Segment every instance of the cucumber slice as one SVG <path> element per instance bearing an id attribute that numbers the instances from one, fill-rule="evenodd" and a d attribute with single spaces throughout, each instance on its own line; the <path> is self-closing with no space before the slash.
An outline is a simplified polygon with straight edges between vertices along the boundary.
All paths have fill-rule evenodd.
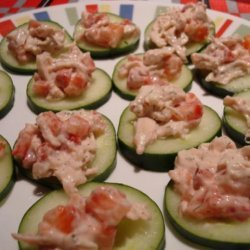
<path id="1" fill-rule="evenodd" d="M 97 167 L 98 169 L 96 174 L 88 178 L 88 181 L 104 181 L 112 172 L 115 168 L 116 164 L 116 154 L 117 150 L 115 129 L 112 123 L 106 116 L 102 115 L 105 122 L 106 128 L 105 133 L 96 139 L 97 149 L 95 158 L 90 167 Z M 22 167 L 21 163 L 16 159 L 15 160 L 17 164 L 18 168 L 22 174 L 30 180 L 35 183 L 39 183 L 49 188 L 54 189 L 61 188 L 61 184 L 58 179 L 54 177 L 38 179 L 33 178 L 31 170 L 26 169 Z"/>
<path id="2" fill-rule="evenodd" d="M 0 134 L 0 142 L 3 142 L 6 146 L 5 153 L 3 157 L 0 157 L 0 200 L 2 200 L 11 190 L 15 182 L 15 174 L 13 160 L 11 152 L 11 148 L 9 144 L 6 139 L 2 136 Z"/>
<path id="3" fill-rule="evenodd" d="M 156 203 L 144 193 L 136 189 L 126 185 L 115 183 L 100 183 L 90 182 L 79 187 L 80 194 L 87 196 L 96 188 L 101 185 L 110 185 L 125 193 L 128 199 L 132 202 L 139 202 L 145 204 L 151 213 L 152 218 L 147 221 L 137 220 L 139 221 L 133 221 L 126 219 L 123 220 L 118 227 L 115 244 L 112 250 L 130 250 L 128 249 L 159 250 L 164 249 L 165 241 L 165 227 L 162 214 Z M 61 190 L 56 190 L 46 195 L 36 202 L 24 215 L 19 226 L 18 232 L 23 234 L 28 233 L 36 234 L 37 230 L 37 227 L 43 216 L 47 211 L 60 204 L 65 204 L 67 201 L 67 195 Z M 19 250 L 34 250 L 39 248 L 29 245 L 19 241 Z"/>
<path id="4" fill-rule="evenodd" d="M 90 52 L 92 58 L 106 58 L 121 55 L 130 52 L 134 51 L 138 46 L 139 44 L 140 35 L 130 38 L 122 39 L 118 46 L 115 48 L 106 48 L 96 45 L 90 44 L 89 42 L 81 40 L 76 40 L 75 38 L 80 36 L 78 35 L 83 33 L 85 29 L 81 24 L 81 23 L 80 19 L 75 26 L 73 36 L 75 40 L 78 47 L 84 52 Z M 107 14 L 110 19 L 111 22 L 121 22 L 125 20 L 121 17 L 112 13 L 106 13 L 108 12 L 104 13 Z"/>
<path id="5" fill-rule="evenodd" d="M 246 120 L 243 115 L 229 107 L 225 107 L 224 109 L 223 120 L 223 125 L 228 136 L 234 140 L 242 145 L 248 145 L 245 141 L 245 135 L 247 131 L 247 124 Z M 242 98 L 246 100 L 250 100 L 250 90 L 243 92 L 234 95 Z"/>
<path id="6" fill-rule="evenodd" d="M 120 68 L 127 62 L 127 58 L 122 58 L 116 65 L 113 72 L 112 77 L 113 87 L 116 93 L 120 95 L 123 98 L 129 100 L 133 100 L 136 96 L 137 95 L 139 90 L 131 90 L 127 88 L 127 78 L 125 78 L 121 79 L 118 74 Z M 176 79 L 170 82 L 177 85 L 185 91 L 189 91 L 191 88 L 193 79 L 193 75 L 191 70 L 185 65 L 184 66 L 183 64 L 182 69 L 180 76 Z"/>
<path id="7" fill-rule="evenodd" d="M 190 57 L 190 55 L 196 52 L 198 52 L 202 50 L 208 45 L 209 41 L 207 40 L 203 42 L 190 42 L 186 44 L 186 56 L 189 57 Z M 147 26 L 144 32 L 144 49 L 147 50 L 152 49 L 158 47 L 151 41 L 150 37 L 150 34 L 153 24 L 155 21 L 156 20 L 152 20 Z M 213 36 L 215 33 L 215 24 L 213 23 L 209 31 L 209 36 Z"/>
<path id="8" fill-rule="evenodd" d="M 119 122 L 118 133 L 118 142 L 119 148 L 121 152 L 129 161 L 138 166 L 145 169 L 155 171 L 167 171 L 173 167 L 174 160 L 178 152 L 181 150 L 187 149 L 199 146 L 201 143 L 210 141 L 216 136 L 221 134 L 221 120 L 217 113 L 212 109 L 207 106 L 203 106 L 204 110 L 204 114 L 198 127 L 194 129 L 184 138 L 178 138 L 170 137 L 166 139 L 157 139 L 153 144 L 148 145 L 144 153 L 140 155 L 137 154 L 133 143 L 134 131 L 133 122 L 136 117 L 134 113 L 130 111 L 128 107 L 124 110 L 122 114 Z"/>
<path id="9" fill-rule="evenodd" d="M 7 69 L 16 73 L 25 74 L 31 74 L 35 72 L 37 68 L 35 58 L 33 62 L 31 62 L 24 64 L 19 63 L 9 50 L 8 47 L 8 42 L 6 38 L 7 37 L 3 38 L 0 44 L 0 59 L 3 66 L 7 68 Z M 61 25 L 55 22 L 50 20 L 51 21 L 46 20 L 48 21 L 39 21 L 57 29 L 63 29 L 65 32 L 65 45 L 68 44 L 72 43 L 72 37 L 65 30 Z M 28 23 L 26 23 L 19 26 L 10 33 L 10 34 L 16 32 L 20 29 L 28 29 Z"/>
<path id="10" fill-rule="evenodd" d="M 13 84 L 13 82 L 10 76 L 5 72 L 1 70 L 0 71 L 0 118 L 1 118 L 7 114 L 12 107 L 14 102 L 14 96 L 15 88 Z"/>
<path id="11" fill-rule="evenodd" d="M 190 218 L 185 217 L 180 214 L 178 207 L 179 207 L 180 199 L 179 195 L 174 191 L 173 182 L 170 182 L 167 186 L 165 191 L 164 202 L 166 217 L 176 230 L 178 232 L 183 236 L 193 242 L 209 247 L 213 249 L 223 249 L 227 250 L 232 249 L 250 249 L 250 220 L 245 221 L 241 222 L 226 220 L 197 220 Z"/>
<path id="12" fill-rule="evenodd" d="M 219 97 L 224 97 L 227 95 L 233 95 L 241 92 L 250 89 L 250 74 L 234 79 L 226 85 L 218 83 L 212 82 L 207 82 L 205 79 L 207 74 L 208 73 L 201 70 L 196 70 L 197 72 L 197 76 L 199 80 L 200 85 L 206 90 L 211 93 Z"/>
<path id="13" fill-rule="evenodd" d="M 28 82 L 26 93 L 27 93 L 28 103 L 30 107 L 35 113 L 39 113 L 43 111 L 47 111 L 49 110 L 54 111 L 69 110 L 82 108 L 89 109 L 95 109 L 99 107 L 105 103 L 110 98 L 112 90 L 112 83 L 111 79 L 107 73 L 101 69 L 97 68 L 92 75 L 92 81 L 88 88 L 79 96 L 72 98 L 67 97 L 61 100 L 48 100 L 45 98 L 36 95 L 33 91 L 34 80 L 33 78 Z"/>

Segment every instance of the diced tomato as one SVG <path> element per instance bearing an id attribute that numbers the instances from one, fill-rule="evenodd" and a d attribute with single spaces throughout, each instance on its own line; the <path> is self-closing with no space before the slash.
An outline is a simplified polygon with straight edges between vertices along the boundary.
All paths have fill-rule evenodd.
<path id="1" fill-rule="evenodd" d="M 209 33 L 209 30 L 207 26 L 202 23 L 193 21 L 189 21 L 191 22 L 185 26 L 185 32 L 192 41 L 200 42 L 204 41 L 207 37 Z"/>
<path id="2" fill-rule="evenodd" d="M 29 27 L 29 29 L 32 28 L 36 28 L 42 25 L 41 24 L 40 22 L 33 19 L 29 21 L 28 29 Z"/>
<path id="3" fill-rule="evenodd" d="M 242 46 L 247 49 L 250 50 L 250 35 L 246 35 L 242 41 Z"/>
<path id="4" fill-rule="evenodd" d="M 64 89 L 68 86 L 71 78 L 72 70 L 73 69 L 63 69 L 58 71 L 57 70 L 56 75 L 55 82 L 58 87 L 63 90 Z"/>
<path id="5" fill-rule="evenodd" d="M 79 116 L 74 115 L 76 116 L 72 116 L 67 120 L 65 121 L 63 125 L 63 129 L 65 130 L 68 135 L 69 140 L 73 141 L 76 143 L 80 143 L 82 139 L 83 139 L 88 136 L 88 135 L 90 131 L 90 125 L 88 121 Z"/>
<path id="6" fill-rule="evenodd" d="M 46 97 L 49 93 L 49 89 L 50 91 L 49 85 L 47 81 L 39 80 L 35 82 L 33 86 L 33 91 L 36 95 Z"/>
<path id="7" fill-rule="evenodd" d="M 69 96 L 77 96 L 81 95 L 84 90 L 87 86 L 88 82 L 84 74 L 82 73 L 74 73 L 71 77 L 69 84 L 64 90 L 65 94 Z"/>
<path id="8" fill-rule="evenodd" d="M 67 206 L 59 205 L 54 209 L 49 211 L 44 217 L 44 221 L 45 221 L 52 225 L 51 226 L 56 228 L 62 232 L 68 234 L 73 231 L 73 222 L 75 218 L 76 214 L 76 210 L 77 211 L 75 207 L 69 205 Z"/>

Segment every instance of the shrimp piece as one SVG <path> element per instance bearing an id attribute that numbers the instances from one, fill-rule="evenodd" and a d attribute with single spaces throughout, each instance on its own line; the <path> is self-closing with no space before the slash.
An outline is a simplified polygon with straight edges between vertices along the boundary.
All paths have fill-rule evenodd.
<path id="1" fill-rule="evenodd" d="M 131 207 L 130 203 L 127 200 L 125 194 L 124 194 L 118 190 L 111 187 L 101 187 L 96 189 L 95 189 L 87 199 L 86 202 L 86 212 L 92 215 L 100 221 L 106 226 L 117 226 L 119 222 L 120 222 L 130 209 Z"/>
<path id="2" fill-rule="evenodd" d="M 58 137 L 61 131 L 62 123 L 60 119 L 54 113 L 50 111 L 46 112 L 44 112 L 38 115 L 37 119 L 36 120 L 38 126 L 41 132 L 44 139 L 51 145 L 55 147 L 59 147 L 61 144 L 61 143 Z"/>
<path id="3" fill-rule="evenodd" d="M 37 126 L 30 124 L 26 124 L 24 129 L 20 131 L 17 141 L 14 146 L 14 148 L 12 152 L 13 156 L 17 159 L 23 160 L 25 157 L 29 149 L 33 137 L 38 134 L 38 130 Z"/>
<path id="4" fill-rule="evenodd" d="M 71 115 L 63 124 L 62 131 L 64 131 L 67 135 L 69 139 L 69 140 L 79 143 L 85 138 L 89 135 L 90 131 L 90 125 L 88 121 L 80 116 L 76 115 Z"/>

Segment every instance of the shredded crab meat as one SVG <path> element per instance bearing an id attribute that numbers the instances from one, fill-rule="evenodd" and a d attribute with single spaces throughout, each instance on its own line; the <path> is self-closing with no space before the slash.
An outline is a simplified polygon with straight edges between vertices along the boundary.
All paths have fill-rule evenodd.
<path id="1" fill-rule="evenodd" d="M 140 29 L 129 20 L 127 19 L 121 22 L 113 22 L 106 13 L 93 13 L 83 12 L 82 15 L 81 23 L 84 28 L 83 33 L 79 34 L 74 38 L 78 41 L 84 40 L 92 44 L 100 46 L 106 48 L 117 48 L 120 43 L 123 39 L 140 37 Z"/>
<path id="2" fill-rule="evenodd" d="M 37 66 L 38 72 L 34 76 L 34 81 L 33 90 L 36 95 L 41 96 L 49 100 L 59 100 L 68 97 L 76 97 L 82 94 L 88 87 L 91 83 L 92 78 L 92 74 L 95 69 L 95 63 L 91 57 L 89 52 L 83 53 L 76 45 L 72 44 L 59 57 L 53 58 L 47 51 L 37 56 Z"/>
<path id="3" fill-rule="evenodd" d="M 249 180 L 250 176 L 250 146 L 246 146 L 238 149 L 233 141 L 225 136 L 215 138 L 212 142 L 201 144 L 198 149 L 196 148 L 180 151 L 177 156 L 174 170 L 169 171 L 169 175 L 174 182 L 175 191 L 179 193 L 181 198 L 180 209 L 182 214 L 198 219 L 214 218 L 219 219 L 246 220 L 250 215 L 250 207 L 249 192 L 250 184 Z"/>
<path id="4" fill-rule="evenodd" d="M 11 34 L 7 35 L 8 44 L 8 48 L 10 51 L 20 63 L 27 63 L 35 60 L 36 56 L 46 51 L 52 53 L 57 53 L 65 47 L 65 34 L 64 30 L 52 27 L 48 24 L 33 20 L 31 20 L 28 25 L 28 29 L 23 29 L 21 28 Z"/>
<path id="5" fill-rule="evenodd" d="M 241 38 L 238 36 L 230 36 L 232 37 L 211 38 L 211 43 L 207 47 L 202 53 L 196 53 L 192 54 L 191 58 L 194 65 L 199 69 L 204 70 L 208 73 L 205 79 L 206 81 L 211 82 L 219 83 L 225 85 L 231 82 L 232 80 L 248 74 L 250 73 L 250 36 L 246 36 L 245 38 Z"/>
<path id="6" fill-rule="evenodd" d="M 174 49 L 170 47 L 164 47 L 164 48 L 148 50 L 144 55 L 129 55 L 126 62 L 121 66 L 118 72 L 118 76 L 122 79 L 127 78 L 127 87 L 130 89 L 138 89 L 144 85 L 169 83 L 170 80 L 173 80 L 178 78 L 181 72 L 183 64 L 182 60 L 178 56 L 174 54 Z"/>
<path id="7" fill-rule="evenodd" d="M 88 197 L 84 197 L 79 194 L 74 194 L 70 199 L 69 203 L 65 205 L 60 205 L 50 210 L 43 216 L 43 220 L 38 224 L 38 232 L 36 235 L 26 234 L 13 234 L 14 238 L 32 245 L 37 245 L 41 247 L 40 250 L 49 246 L 49 249 L 68 250 L 77 250 L 81 249 L 88 250 L 111 250 L 114 244 L 117 231 L 117 227 L 121 221 L 125 218 L 132 220 L 149 220 L 151 216 L 145 204 L 137 203 L 133 203 L 129 201 L 125 194 L 117 189 L 110 186 L 102 186 L 93 190 Z"/>
<path id="8" fill-rule="evenodd" d="M 244 98 L 236 97 L 226 96 L 223 101 L 224 105 L 231 108 L 237 112 L 238 112 L 243 115 L 246 121 L 247 126 L 247 130 L 245 134 L 245 142 L 249 144 L 250 142 L 250 100 L 242 99 Z"/>
<path id="9" fill-rule="evenodd" d="M 130 110 L 136 115 L 136 119 L 134 122 L 135 133 L 134 138 L 134 143 L 136 147 L 136 151 L 138 154 L 142 154 L 147 146 L 159 138 L 164 138 L 172 136 L 178 137 L 182 137 L 189 133 L 191 129 L 199 125 L 203 112 L 203 108 L 201 103 L 197 97 L 192 93 L 185 93 L 182 89 L 172 84 L 167 85 L 153 85 L 143 86 L 140 90 L 135 100 L 130 103 Z"/>
<path id="10" fill-rule="evenodd" d="M 26 124 L 25 128 L 20 132 L 16 143 L 13 150 L 13 154 L 16 159 L 21 162 L 23 167 L 32 171 L 33 178 L 37 179 L 55 176 L 62 183 L 63 187 L 68 194 L 73 193 L 77 191 L 76 187 L 80 184 L 85 183 L 88 177 L 95 175 L 98 169 L 96 166 L 89 167 L 95 157 L 97 147 L 96 140 L 101 134 L 105 133 L 105 124 L 100 114 L 94 111 L 89 111 L 81 110 L 79 111 L 62 111 L 56 114 L 52 112 L 46 112 L 39 114 L 36 120 L 36 124 Z"/>
<path id="11" fill-rule="evenodd" d="M 212 23 L 206 13 L 206 7 L 203 3 L 199 2 L 195 4 L 188 4 L 181 8 L 169 8 L 163 13 L 158 16 L 154 22 L 150 34 L 150 40 L 158 47 L 172 46 L 175 50 L 178 55 L 186 62 L 186 50 L 185 46 L 190 42 L 205 42 L 209 35 L 209 29 L 211 29 Z"/>

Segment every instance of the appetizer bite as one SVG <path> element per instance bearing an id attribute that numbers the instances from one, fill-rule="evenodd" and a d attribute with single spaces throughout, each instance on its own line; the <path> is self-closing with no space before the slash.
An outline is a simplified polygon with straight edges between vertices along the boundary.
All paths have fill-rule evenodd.
<path id="1" fill-rule="evenodd" d="M 16 161 L 21 172 L 30 179 L 52 188 L 58 188 L 61 183 L 65 191 L 69 194 L 77 191 L 77 186 L 91 180 L 104 180 L 113 170 L 115 166 L 116 152 L 116 141 L 114 128 L 110 120 L 100 113 L 93 111 L 80 110 L 76 111 L 63 111 L 56 113 L 50 111 L 41 113 L 37 116 L 35 124 L 26 124 L 25 128 L 20 132 L 13 149 L 12 153 Z"/>
<path id="2" fill-rule="evenodd" d="M 224 105 L 224 117 L 223 121 L 225 129 L 228 135 L 229 136 L 235 141 L 243 145 L 248 144 L 250 144 L 250 90 L 244 92 L 242 92 L 233 96 L 226 96 L 223 101 Z"/>
<path id="3" fill-rule="evenodd" d="M 25 74 L 29 74 L 33 73 L 36 69 L 36 56 L 40 54 L 45 51 L 52 53 L 55 56 L 59 54 L 67 45 L 72 42 L 72 38 L 70 36 L 58 23 L 51 21 L 42 21 L 30 20 L 29 22 L 22 25 L 18 27 L 14 30 L 9 33 L 6 37 L 2 39 L 0 46 L 0 56 L 2 64 L 10 70 L 18 73 Z"/>
<path id="4" fill-rule="evenodd" d="M 180 57 L 175 54 L 174 48 L 170 47 L 165 47 L 158 49 L 153 49 L 149 50 L 143 54 L 131 54 L 124 58 L 119 61 L 115 67 L 112 78 L 114 89 L 121 97 L 129 100 L 133 100 L 138 93 L 140 88 L 145 85 L 151 85 L 160 83 L 165 84 L 172 83 L 187 91 L 191 88 L 193 78 L 192 71 L 185 65 Z"/>
<path id="5" fill-rule="evenodd" d="M 74 36 L 73 34 L 74 39 L 81 50 L 90 52 L 93 58 L 102 58 L 119 55 L 130 52 L 136 49 L 138 45 L 140 37 L 140 31 L 138 27 L 132 22 L 117 15 L 110 13 L 93 13 L 83 12 L 81 19 L 77 23 L 75 27 Z"/>
<path id="6" fill-rule="evenodd" d="M 88 250 L 97 249 L 102 250 L 121 249 L 141 249 L 146 250 L 157 249 L 161 250 L 164 249 L 165 239 L 165 227 L 162 214 L 157 204 L 145 194 L 138 190 L 128 186 L 120 184 L 108 183 L 96 183 L 93 182 L 82 185 L 79 189 L 79 193 L 70 197 L 69 202 L 62 190 L 53 191 L 42 198 L 29 209 L 24 216 L 19 226 L 18 234 L 13 234 L 13 237 L 19 241 L 19 246 L 21 250 L 28 249 L 52 249 L 71 250 L 82 249 Z"/>
<path id="7" fill-rule="evenodd" d="M 191 57 L 193 63 L 197 70 L 198 75 L 201 85 L 208 91 L 218 96 L 223 97 L 227 95 L 232 95 L 243 91 L 250 88 L 250 66 L 249 62 L 250 58 L 250 36 L 245 36 L 243 39 L 235 35 L 235 36 L 216 38 L 211 38 L 211 43 L 200 53 L 194 53 Z"/>
<path id="8" fill-rule="evenodd" d="M 1 70 L 0 71 L 0 118 L 1 118 L 7 114 L 10 110 L 12 107 L 14 102 L 14 98 L 15 88 L 11 77 L 5 72 Z"/>
<path id="9" fill-rule="evenodd" d="M 187 4 L 182 7 L 169 7 L 166 11 L 162 13 L 154 20 L 148 25 L 145 31 L 145 48 L 148 49 L 157 47 L 160 48 L 164 47 L 169 46 L 173 47 L 178 55 L 182 58 L 184 62 L 187 62 L 187 57 L 191 55 L 191 54 L 200 50 L 207 45 L 209 36 L 213 35 L 214 31 L 214 25 L 208 16 L 206 12 L 206 5 L 200 2 L 197 3 Z"/>
<path id="10" fill-rule="evenodd" d="M 250 147 L 246 146 L 241 148 L 237 148 L 234 142 L 225 136 L 215 138 L 211 143 L 201 144 L 197 150 L 196 148 L 180 151 L 176 157 L 174 170 L 169 171 L 170 181 L 166 188 L 165 197 L 165 206 L 166 216 L 178 232 L 191 241 L 216 249 L 248 249 L 250 246 L 250 199 L 249 201 L 250 176 L 249 168 L 250 162 Z"/>
<path id="11" fill-rule="evenodd" d="M 44 52 L 36 57 L 37 71 L 27 85 L 27 96 L 29 105 L 34 112 L 38 113 L 42 111 L 57 111 L 83 108 L 88 109 L 94 109 L 105 103 L 110 97 L 112 89 L 112 84 L 111 79 L 105 71 L 95 67 L 95 63 L 91 57 L 89 52 L 83 53 L 75 44 L 71 44 L 61 55 L 55 58 L 48 52 Z"/>
<path id="12" fill-rule="evenodd" d="M 173 162 L 177 153 L 181 150 L 195 147 L 204 142 L 209 141 L 221 132 L 221 121 L 217 113 L 209 107 L 202 105 L 201 101 L 192 93 L 186 93 L 174 84 L 165 85 L 149 85 L 141 87 L 137 96 L 123 112 L 120 119 L 118 130 L 118 144 L 123 155 L 133 163 L 143 168 L 158 171 L 165 171 L 173 167 Z"/>
<path id="13" fill-rule="evenodd" d="M 15 181 L 15 174 L 13 161 L 11 153 L 11 148 L 9 144 L 6 139 L 2 136 L 0 134 L 0 200 L 1 200 L 6 197 L 7 194 L 9 193 L 13 186 Z"/>

